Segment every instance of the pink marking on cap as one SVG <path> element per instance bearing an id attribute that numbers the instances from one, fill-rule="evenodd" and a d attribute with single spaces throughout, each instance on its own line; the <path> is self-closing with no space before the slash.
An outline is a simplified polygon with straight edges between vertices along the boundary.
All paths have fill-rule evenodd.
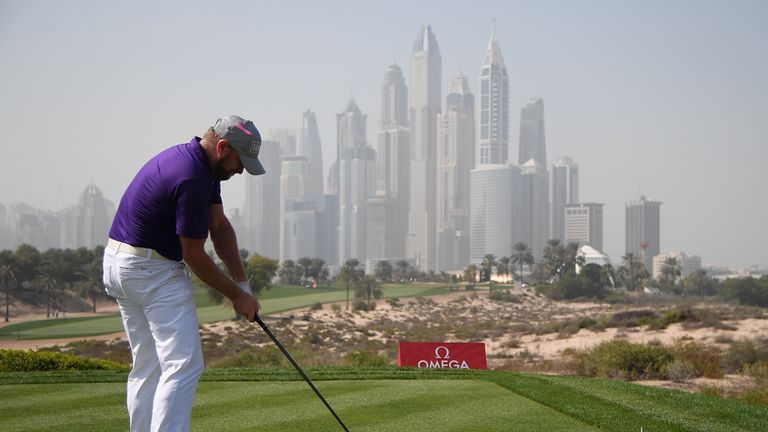
<path id="1" fill-rule="evenodd" d="M 235 123 L 235 126 L 239 129 L 246 134 L 250 136 L 252 136 L 252 133 L 245 128 L 239 123 Z"/>

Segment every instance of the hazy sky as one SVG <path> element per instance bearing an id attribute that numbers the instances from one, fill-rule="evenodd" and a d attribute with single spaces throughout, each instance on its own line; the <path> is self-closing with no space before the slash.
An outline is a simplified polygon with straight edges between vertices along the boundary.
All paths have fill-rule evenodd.
<path id="1" fill-rule="evenodd" d="M 558 156 L 571 155 L 580 166 L 580 201 L 605 203 L 605 250 L 617 262 L 624 251 L 624 206 L 642 194 L 663 202 L 661 252 L 677 250 L 700 255 L 705 263 L 735 266 L 768 265 L 768 1 L 634 1 L 400 1 L 60 1 L 0 0 L 0 127 L 5 155 L 0 161 L 0 203 L 20 202 L 55 211 L 74 203 L 91 179 L 115 204 L 139 167 L 158 151 L 201 134 L 218 117 L 233 112 L 252 119 L 265 135 L 273 128 L 298 128 L 301 113 L 308 108 L 317 113 L 326 167 L 335 157 L 335 117 L 353 96 L 367 117 L 369 142 L 376 147 L 378 89 L 386 67 L 394 61 L 403 69 L 409 86 L 411 48 L 421 25 L 431 24 L 442 54 L 443 99 L 451 81 L 460 71 L 469 77 L 473 94 L 478 95 L 478 76 L 495 17 L 496 32 L 510 76 L 511 154 L 517 159 L 520 108 L 533 96 L 544 98 L 548 159 L 551 165 Z M 242 206 L 244 179 L 236 178 L 224 185 L 225 208 Z"/>

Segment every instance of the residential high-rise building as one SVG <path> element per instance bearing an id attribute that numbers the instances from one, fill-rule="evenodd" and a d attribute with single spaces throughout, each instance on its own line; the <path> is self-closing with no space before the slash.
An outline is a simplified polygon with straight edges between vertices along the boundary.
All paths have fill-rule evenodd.
<path id="1" fill-rule="evenodd" d="M 245 197 L 243 207 L 243 218 L 244 232 L 238 232 L 238 241 L 242 247 L 249 251 L 277 260 L 280 256 L 280 222 L 281 218 L 280 199 L 280 185 L 282 166 L 280 159 L 281 149 L 281 143 L 272 139 L 263 141 L 260 151 L 259 158 L 267 173 L 259 176 L 245 176 Z"/>
<path id="2" fill-rule="evenodd" d="M 588 245 L 599 251 L 603 251 L 603 203 L 576 203 L 566 205 L 564 210 L 565 218 L 565 228 L 564 243 L 576 242 L 581 246 Z"/>
<path id="3" fill-rule="evenodd" d="M 551 195 L 552 207 L 552 223 L 551 238 L 563 242 L 565 239 L 565 205 L 579 203 L 578 186 L 578 166 L 571 157 L 562 157 L 557 159 L 556 163 L 552 166 L 552 191 Z"/>
<path id="4" fill-rule="evenodd" d="M 310 189 L 307 194 L 310 196 L 319 196 L 323 195 L 323 181 L 324 175 L 321 143 L 315 113 L 310 110 L 306 110 L 301 117 L 301 125 L 297 134 L 298 139 L 297 148 L 297 154 L 306 157 L 309 163 L 309 171 Z"/>
<path id="5" fill-rule="evenodd" d="M 504 165 L 480 165 L 471 171 L 470 197 L 470 227 L 471 233 L 470 262 L 479 265 L 485 255 L 492 254 L 497 257 L 508 256 L 512 253 L 512 246 L 522 240 L 521 204 L 521 170 L 516 166 L 508 163 Z"/>
<path id="6" fill-rule="evenodd" d="M 529 246 L 535 260 L 541 259 L 549 237 L 549 177 L 546 168 L 535 160 L 531 159 L 521 166 L 521 200 L 522 216 L 521 220 L 522 228 L 522 242 Z"/>
<path id="7" fill-rule="evenodd" d="M 521 165 L 532 159 L 547 168 L 545 131 L 544 122 L 544 107 L 542 98 L 533 98 L 526 106 L 521 109 L 521 115 L 518 163 Z"/>
<path id="8" fill-rule="evenodd" d="M 509 102 L 508 75 L 499 44 L 495 37 L 495 24 L 494 22 L 491 38 L 488 45 L 480 75 L 479 124 L 477 144 L 477 165 L 492 164 L 504 164 L 508 163 L 509 141 L 509 115 L 508 106 Z"/>
<path id="9" fill-rule="evenodd" d="M 115 207 L 112 202 L 104 198 L 102 193 L 96 185 L 91 182 L 81 194 L 77 205 L 71 207 L 61 212 L 58 218 L 44 218 L 41 214 L 38 218 L 47 233 L 44 237 L 43 245 L 34 245 L 43 249 L 60 247 L 74 249 L 80 247 L 93 248 L 97 246 L 106 244 L 110 227 L 115 214 Z"/>
<path id="10" fill-rule="evenodd" d="M 306 232 L 310 224 L 307 220 L 307 214 L 295 215 L 293 219 L 288 218 L 290 212 L 295 210 L 295 203 L 304 201 L 310 189 L 310 171 L 309 162 L 305 156 L 286 156 L 281 158 L 282 166 L 280 181 L 280 210 L 279 227 L 280 258 L 281 262 L 288 259 L 295 260 L 307 255 L 302 254 L 314 250 L 314 232 Z M 306 233 L 306 235 L 298 236 L 299 232 Z"/>
<path id="11" fill-rule="evenodd" d="M 640 258 L 645 265 L 647 270 L 651 272 L 653 268 L 652 263 L 653 257 L 659 254 L 660 248 L 660 207 L 662 203 L 658 201 L 648 200 L 645 196 L 641 196 L 639 201 L 626 202 L 625 236 L 625 252 L 634 254 L 634 256 Z"/>
<path id="12" fill-rule="evenodd" d="M 469 262 L 470 173 L 474 166 L 474 141 L 475 137 L 474 100 L 466 76 L 460 73 L 453 82 L 446 98 L 445 112 L 438 114 L 438 133 L 436 195 L 437 261 L 436 270 L 455 270 L 464 268 Z"/>
<path id="13" fill-rule="evenodd" d="M 380 87 L 380 113 L 375 176 L 375 197 L 369 199 L 367 206 L 367 230 L 368 234 L 367 259 L 384 259 L 395 260 L 404 259 L 406 255 L 406 234 L 408 230 L 409 159 L 408 96 L 402 71 L 397 65 L 391 64 L 386 69 Z"/>
<path id="14" fill-rule="evenodd" d="M 366 201 L 373 196 L 375 183 L 374 177 L 375 151 L 367 144 L 366 135 L 366 117 L 352 99 L 343 112 L 337 115 L 337 152 L 339 220 L 339 252 L 338 256 L 339 262 L 343 263 L 349 259 L 354 258 L 364 263 L 366 256 L 367 233 L 366 226 Z"/>
<path id="15" fill-rule="evenodd" d="M 407 256 L 413 259 L 417 268 L 423 271 L 435 270 L 436 229 L 435 212 L 437 124 L 437 115 L 441 110 L 441 57 L 435 36 L 430 27 L 425 25 L 420 31 L 413 46 L 411 59 L 412 63 L 411 85 L 409 90 L 410 108 L 410 173 L 409 212 L 407 240 Z"/>

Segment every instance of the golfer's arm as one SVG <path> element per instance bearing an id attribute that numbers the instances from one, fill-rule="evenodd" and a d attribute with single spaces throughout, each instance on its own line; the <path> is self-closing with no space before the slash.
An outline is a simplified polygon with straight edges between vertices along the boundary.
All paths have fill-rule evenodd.
<path id="1" fill-rule="evenodd" d="M 236 238 L 236 234 L 224 212 L 222 204 L 216 204 L 211 206 L 210 219 L 210 233 L 216 254 L 220 258 L 227 268 L 235 281 L 242 281 L 246 280 L 246 276 L 240 256 Z"/>
<path id="2" fill-rule="evenodd" d="M 242 292 L 233 280 L 226 276 L 206 253 L 204 248 L 206 239 L 196 239 L 180 236 L 183 259 L 195 275 L 197 275 L 203 282 L 217 290 L 233 302 Z"/>

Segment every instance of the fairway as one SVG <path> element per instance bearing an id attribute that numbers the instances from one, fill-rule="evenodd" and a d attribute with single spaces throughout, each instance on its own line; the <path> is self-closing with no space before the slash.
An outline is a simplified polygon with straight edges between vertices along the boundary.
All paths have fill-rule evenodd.
<path id="1" fill-rule="evenodd" d="M 0 328 L 0 340 L 75 338 L 122 332 L 123 328 L 119 313 L 94 317 L 51 319 L 12 324 Z M 316 303 L 342 302 L 346 300 L 346 290 L 339 288 L 326 288 L 310 289 L 292 286 L 279 286 L 259 294 L 262 316 L 310 306 Z M 230 305 L 214 305 L 207 300 L 202 288 L 198 287 L 196 292 L 197 310 L 199 322 L 205 323 L 232 319 L 234 315 Z M 419 284 L 415 285 L 386 285 L 383 291 L 384 298 L 409 297 L 442 294 L 449 292 L 444 285 Z"/>
<path id="2" fill-rule="evenodd" d="M 637 385 L 625 382 L 574 377 L 543 376 L 494 371 L 490 372 L 384 368 L 332 368 L 308 369 L 308 374 L 351 431 L 425 432 L 508 431 L 544 432 L 571 431 L 611 431 L 682 432 L 743 432 L 768 430 L 768 409 L 733 400 Z M 192 417 L 192 431 L 207 432 L 261 431 L 341 431 L 340 426 L 322 403 L 292 369 L 207 369 L 200 383 Z M 0 373 L 0 429 L 4 432 L 127 431 L 127 415 L 125 409 L 125 374 L 96 372 Z"/>
<path id="3" fill-rule="evenodd" d="M 593 427 L 509 391 L 492 382 L 455 380 L 379 380 L 375 381 L 323 381 L 317 385 L 350 429 L 356 431 L 537 431 L 597 431 Z M 192 431 L 208 432 L 261 431 L 332 431 L 341 430 L 337 422 L 304 382 L 201 382 L 193 413 Z M 127 418 L 123 407 L 124 383 L 99 383 L 95 384 L 48 384 L 3 386 L 0 395 L 0 430 L 5 432 L 24 431 L 123 431 L 127 429 Z"/>

